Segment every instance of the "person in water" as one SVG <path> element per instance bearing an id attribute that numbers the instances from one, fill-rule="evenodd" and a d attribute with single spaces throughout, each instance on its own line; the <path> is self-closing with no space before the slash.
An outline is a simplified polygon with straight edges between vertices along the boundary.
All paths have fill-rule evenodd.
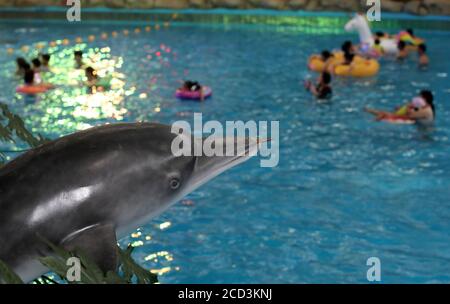
<path id="1" fill-rule="evenodd" d="M 42 72 L 41 71 L 41 60 L 40 62 L 39 58 L 35 58 L 33 59 L 32 60 L 32 70 L 36 73 Z"/>
<path id="2" fill-rule="evenodd" d="M 34 86 L 35 84 L 34 79 L 35 81 L 35 74 L 33 70 L 31 68 L 24 73 L 24 85 L 27 86 Z"/>
<path id="3" fill-rule="evenodd" d="M 409 54 L 407 49 L 406 47 L 406 43 L 403 41 L 399 41 L 397 45 L 398 50 L 397 59 L 398 60 L 403 60 L 407 58 Z"/>
<path id="4" fill-rule="evenodd" d="M 96 86 L 99 79 L 99 78 L 95 69 L 91 67 L 87 67 L 85 70 L 85 75 L 87 79 L 86 83 L 88 87 L 92 87 Z"/>
<path id="5" fill-rule="evenodd" d="M 332 89 L 330 85 L 331 81 L 331 74 L 327 72 L 322 72 L 320 76 L 319 77 L 318 82 L 315 86 L 311 81 L 306 81 L 305 84 L 305 88 L 310 92 L 318 99 L 326 99 L 331 98 L 332 94 Z"/>
<path id="6" fill-rule="evenodd" d="M 23 77 L 24 76 L 26 71 L 30 69 L 30 65 L 29 64 L 23 57 L 18 57 L 16 60 L 17 69 L 16 70 L 16 75 Z"/>
<path id="7" fill-rule="evenodd" d="M 422 90 L 418 96 L 413 98 L 411 102 L 407 103 L 407 104 L 397 108 L 395 112 L 389 112 L 366 108 L 365 111 L 375 116 L 378 121 L 386 119 L 400 119 L 409 120 L 417 124 L 424 125 L 428 125 L 434 122 L 435 118 L 435 114 L 434 97 L 432 92 L 428 90 Z"/>
<path id="8" fill-rule="evenodd" d="M 83 58 L 83 52 L 81 51 L 74 51 L 75 68 L 77 69 L 81 69 L 84 65 Z"/>
<path id="9" fill-rule="evenodd" d="M 356 54 L 357 53 L 357 49 L 349 39 L 342 44 L 341 49 L 344 53 Z"/>
<path id="10" fill-rule="evenodd" d="M 419 67 L 424 67 L 428 66 L 429 62 L 429 58 L 426 53 L 427 49 L 426 45 L 422 43 L 418 47 L 418 53 Z"/>
<path id="11" fill-rule="evenodd" d="M 183 91 L 200 92 L 200 100 L 203 101 L 204 99 L 204 95 L 202 86 L 197 81 L 193 81 L 187 80 L 188 81 L 184 81 L 183 85 L 184 86 L 179 89 Z"/>
<path id="12" fill-rule="evenodd" d="M 41 67 L 41 71 L 44 72 L 49 72 L 50 70 L 49 63 L 51 56 L 48 54 L 42 54 L 40 55 Z"/>
<path id="13" fill-rule="evenodd" d="M 381 46 L 381 42 L 379 38 L 377 38 L 374 40 L 374 44 L 373 47 L 372 47 L 375 52 L 377 56 L 381 56 L 385 54 L 383 47 Z"/>

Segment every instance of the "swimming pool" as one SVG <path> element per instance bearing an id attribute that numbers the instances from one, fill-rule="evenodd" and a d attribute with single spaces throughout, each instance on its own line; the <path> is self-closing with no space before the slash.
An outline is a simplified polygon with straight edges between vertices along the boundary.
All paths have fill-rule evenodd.
<path id="1" fill-rule="evenodd" d="M 401 64 L 383 60 L 380 74 L 376 78 L 360 80 L 334 79 L 335 94 L 331 102 L 319 104 L 304 91 L 300 81 L 314 75 L 306 70 L 306 59 L 312 53 L 339 46 L 342 41 L 357 36 L 336 31 L 283 31 L 268 26 L 172 24 L 159 30 L 134 32 L 135 26 L 127 23 L 110 25 L 102 23 L 71 27 L 56 23 L 38 24 L 0 23 L 0 36 L 4 47 L 0 52 L 0 95 L 14 112 L 21 115 L 32 130 L 52 138 L 101 123 L 121 121 L 156 121 L 167 123 L 192 117 L 193 112 L 202 112 L 204 120 L 280 120 L 280 164 L 274 168 L 260 168 L 258 160 L 254 159 L 220 176 L 120 242 L 136 246 L 135 257 L 146 267 L 160 273 L 160 281 L 166 283 L 366 283 L 366 260 L 375 255 L 382 262 L 382 282 L 389 283 L 450 282 L 450 162 L 448 158 L 450 129 L 448 100 L 450 95 L 448 51 L 450 32 L 420 30 L 417 35 L 426 37 L 432 62 L 428 71 L 417 70 L 415 61 Z M 36 100 L 17 95 L 14 89 L 18 82 L 13 76 L 15 56 L 32 52 L 20 47 L 40 41 L 56 41 L 52 63 L 60 75 L 49 78 L 60 87 Z M 376 123 L 361 110 L 367 105 L 389 109 L 411 97 L 423 88 L 432 89 L 436 96 L 437 118 L 435 132 L 425 135 L 410 126 L 398 126 Z M 104 94 L 89 95 L 76 83 L 82 78 L 72 68 L 73 44 L 63 45 L 64 40 L 82 36 L 85 42 L 88 35 L 95 35 L 96 40 L 79 46 L 114 75 L 114 90 Z M 203 104 L 177 101 L 173 96 L 181 78 L 194 78 L 214 88 L 214 97 Z M 7 55 L 6 46 L 14 49 L 14 55 Z M 2 144 L 1 149 L 23 148 Z M 100 39 L 101 33 L 108 33 L 108 39 Z M 117 38 L 110 37 L 113 30 L 119 33 Z M 122 35 L 125 28 L 129 30 L 128 36 Z"/>

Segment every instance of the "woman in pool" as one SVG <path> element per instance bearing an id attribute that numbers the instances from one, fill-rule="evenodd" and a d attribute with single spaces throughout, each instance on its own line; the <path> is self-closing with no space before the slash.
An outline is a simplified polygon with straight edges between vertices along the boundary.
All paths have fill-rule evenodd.
<path id="1" fill-rule="evenodd" d="M 332 94 L 332 89 L 330 85 L 331 81 L 331 77 L 330 73 L 326 72 L 322 72 L 322 73 L 319 77 L 317 85 L 315 85 L 310 81 L 306 81 L 305 84 L 305 88 L 310 92 L 318 99 L 326 99 L 331 98 Z"/>
<path id="2" fill-rule="evenodd" d="M 366 108 L 365 111 L 376 116 L 376 121 L 396 122 L 411 123 L 415 123 L 421 125 L 429 125 L 433 123 L 435 119 L 435 114 L 434 97 L 431 91 L 427 90 L 424 90 L 420 92 L 419 96 L 415 97 L 411 102 L 405 105 L 400 107 L 394 112 L 390 112 L 382 111 Z"/>

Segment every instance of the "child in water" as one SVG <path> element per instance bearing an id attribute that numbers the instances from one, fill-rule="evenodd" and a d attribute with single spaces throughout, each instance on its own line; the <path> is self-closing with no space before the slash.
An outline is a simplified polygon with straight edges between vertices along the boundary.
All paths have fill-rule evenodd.
<path id="1" fill-rule="evenodd" d="M 424 67 L 428 66 L 429 62 L 429 59 L 426 53 L 427 49 L 425 44 L 420 44 L 418 47 L 418 51 L 419 67 Z"/>
<path id="2" fill-rule="evenodd" d="M 332 89 L 330 85 L 331 81 L 331 77 L 330 73 L 326 72 L 322 72 L 320 76 L 319 77 L 317 85 L 315 85 L 310 81 L 306 81 L 305 84 L 305 88 L 310 92 L 318 99 L 326 99 L 331 98 L 332 94 Z"/>
<path id="3" fill-rule="evenodd" d="M 382 111 L 366 108 L 365 111 L 376 116 L 376 120 L 380 121 L 386 119 L 400 119 L 409 120 L 417 124 L 424 125 L 428 125 L 434 122 L 435 118 L 435 114 L 434 97 L 431 91 L 427 90 L 422 90 L 418 96 L 413 98 L 412 101 L 405 105 L 400 107 L 394 112 L 390 112 Z"/>

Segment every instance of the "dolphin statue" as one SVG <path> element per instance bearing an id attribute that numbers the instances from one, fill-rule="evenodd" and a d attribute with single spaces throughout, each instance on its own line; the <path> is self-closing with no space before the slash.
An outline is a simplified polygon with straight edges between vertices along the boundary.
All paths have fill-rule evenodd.
<path id="1" fill-rule="evenodd" d="M 81 249 L 105 270 L 114 270 L 117 266 L 117 238 L 121 238 L 159 214 L 186 195 L 224 171 L 250 158 L 251 154 L 258 150 L 258 145 L 246 140 L 244 152 L 232 157 L 206 156 L 173 156 L 170 145 L 177 134 L 172 133 L 170 126 L 151 123 L 124 123 L 96 127 L 66 136 L 42 145 L 25 153 L 0 168 L 0 259 L 10 266 L 26 283 L 49 271 L 38 261 L 39 257 L 53 254 L 42 238 L 70 250 Z"/>

